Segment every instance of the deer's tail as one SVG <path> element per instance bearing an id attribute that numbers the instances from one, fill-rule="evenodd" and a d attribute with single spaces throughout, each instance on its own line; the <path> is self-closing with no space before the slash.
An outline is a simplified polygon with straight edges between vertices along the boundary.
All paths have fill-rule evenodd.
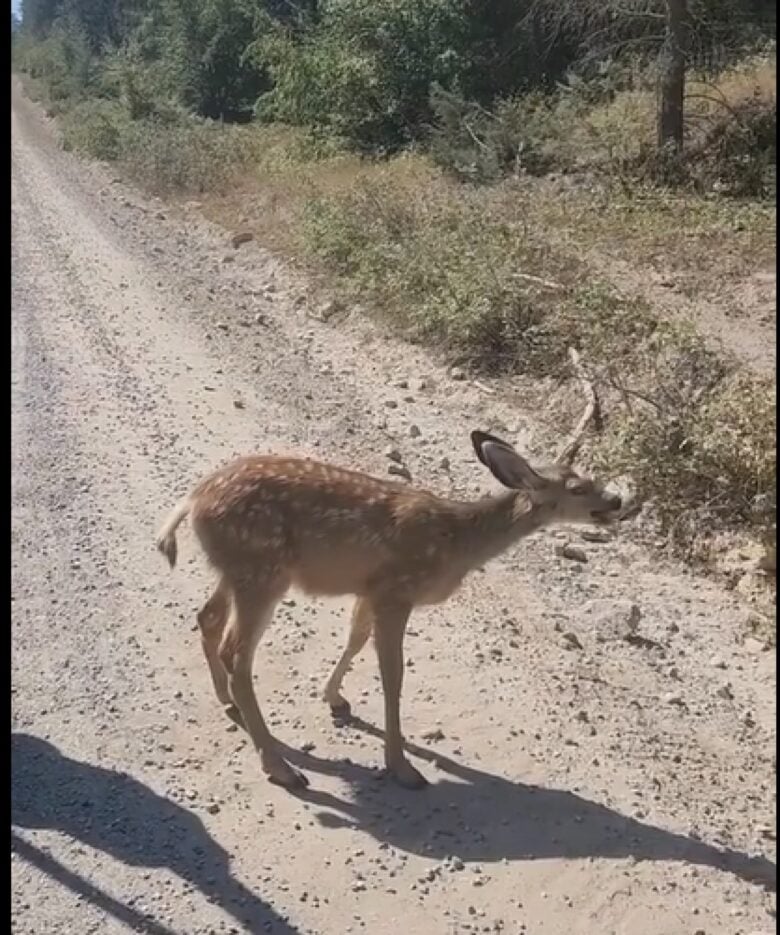
<path id="1" fill-rule="evenodd" d="M 176 531 L 181 523 L 188 515 L 191 509 L 191 501 L 189 496 L 179 503 L 171 512 L 158 533 L 156 543 L 158 549 L 167 559 L 171 568 L 175 567 L 177 555 Z"/>

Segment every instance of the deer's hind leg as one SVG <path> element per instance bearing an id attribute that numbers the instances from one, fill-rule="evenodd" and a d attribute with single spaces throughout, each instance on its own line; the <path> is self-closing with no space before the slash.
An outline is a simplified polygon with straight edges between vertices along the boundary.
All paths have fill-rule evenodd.
<path id="1" fill-rule="evenodd" d="M 219 646 L 229 617 L 231 605 L 231 592 L 225 579 L 221 577 L 214 591 L 197 615 L 197 620 L 200 631 L 202 648 L 208 664 L 215 692 L 220 703 L 227 707 L 233 704 L 228 687 L 228 676 L 219 656 Z"/>
<path id="2" fill-rule="evenodd" d="M 300 788 L 308 784 L 305 776 L 291 767 L 282 755 L 277 742 L 268 729 L 257 701 L 252 684 L 252 669 L 255 652 L 262 634 L 270 622 L 277 602 L 287 589 L 289 582 L 278 576 L 267 575 L 247 578 L 233 585 L 233 608 L 219 648 L 219 657 L 227 673 L 229 693 L 240 714 L 242 722 L 261 758 L 262 769 L 272 782 L 290 788 Z"/>
<path id="3" fill-rule="evenodd" d="M 329 705 L 334 716 L 340 719 L 348 718 L 350 713 L 350 704 L 341 694 L 341 688 L 344 677 L 349 668 L 352 661 L 364 647 L 373 629 L 373 612 L 370 602 L 362 598 L 358 598 L 353 609 L 348 640 L 342 655 L 330 675 L 323 694 L 325 700 Z"/>

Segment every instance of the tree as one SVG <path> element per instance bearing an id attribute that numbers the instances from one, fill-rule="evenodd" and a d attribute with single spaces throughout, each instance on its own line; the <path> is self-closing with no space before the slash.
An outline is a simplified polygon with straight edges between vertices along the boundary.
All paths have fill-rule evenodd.
<path id="1" fill-rule="evenodd" d="M 42 38 L 47 35 L 53 23 L 62 10 L 62 0 L 22 0 L 21 9 L 22 25 L 26 33 L 36 38 Z"/>
<path id="2" fill-rule="evenodd" d="M 666 12 L 666 28 L 664 42 L 659 58 L 658 147 L 662 150 L 672 149 L 679 152 L 683 149 L 684 137 L 684 99 L 686 70 L 688 51 L 688 19 L 687 0 L 665 0 Z"/>

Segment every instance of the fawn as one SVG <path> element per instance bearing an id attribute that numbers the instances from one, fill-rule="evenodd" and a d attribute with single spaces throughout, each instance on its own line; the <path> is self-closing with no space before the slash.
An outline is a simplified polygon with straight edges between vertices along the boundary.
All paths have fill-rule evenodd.
<path id="1" fill-rule="evenodd" d="M 175 531 L 187 515 L 206 556 L 220 576 L 215 590 L 198 614 L 202 643 L 217 696 L 231 717 L 245 728 L 261 758 L 262 769 L 272 782 L 292 789 L 308 785 L 307 779 L 284 759 L 264 720 L 252 686 L 252 665 L 257 645 L 277 603 L 292 585 L 312 595 L 356 595 L 347 644 L 325 687 L 324 698 L 336 715 L 347 716 L 350 708 L 341 693 L 343 676 L 372 633 L 376 646 L 385 702 L 385 761 L 389 772 L 403 787 L 420 788 L 427 782 L 405 757 L 399 710 L 404 665 L 402 646 L 408 617 L 415 606 L 444 602 L 457 588 L 466 574 L 541 527 L 558 523 L 607 523 L 619 516 L 621 497 L 606 492 L 598 482 L 578 475 L 569 465 L 576 443 L 552 466 L 532 467 L 509 443 L 478 430 L 470 435 L 477 457 L 509 491 L 473 502 L 451 501 L 420 490 L 312 460 L 277 456 L 251 456 L 238 459 L 209 475 L 173 511 L 158 534 L 157 546 L 174 568 L 177 554 Z"/>

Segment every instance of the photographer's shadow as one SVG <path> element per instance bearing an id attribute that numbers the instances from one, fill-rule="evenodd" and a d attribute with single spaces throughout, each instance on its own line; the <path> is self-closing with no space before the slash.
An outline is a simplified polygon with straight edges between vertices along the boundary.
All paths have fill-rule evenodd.
<path id="1" fill-rule="evenodd" d="M 268 904 L 231 875 L 228 853 L 211 838 L 202 822 L 194 813 L 159 795 L 134 777 L 67 757 L 51 743 L 26 733 L 12 733 L 11 758 L 12 782 L 12 827 L 19 829 L 52 829 L 106 854 L 131 867 L 166 868 L 195 886 L 206 897 L 251 931 L 297 935 L 297 931 Z M 168 932 L 165 926 L 152 919 L 136 920 L 137 913 L 82 878 L 12 831 L 12 847 L 24 858 L 126 923 L 143 924 L 143 931 Z"/>
<path id="2" fill-rule="evenodd" d="M 353 786 L 355 798 L 349 801 L 311 788 L 300 793 L 301 798 L 325 809 L 316 816 L 326 826 L 351 825 L 401 850 L 437 859 L 453 854 L 465 861 L 522 861 L 558 858 L 594 858 L 675 861 L 714 867 L 776 891 L 776 865 L 765 857 L 749 855 L 729 848 L 719 848 L 683 834 L 670 832 L 630 817 L 571 792 L 514 782 L 464 765 L 427 749 L 407 743 L 408 752 L 435 765 L 440 773 L 431 786 L 417 794 L 402 790 L 373 770 L 348 762 L 336 762 L 287 748 L 284 753 L 302 769 L 345 778 Z M 357 717 L 351 717 L 350 726 L 381 739 L 383 731 Z"/>

